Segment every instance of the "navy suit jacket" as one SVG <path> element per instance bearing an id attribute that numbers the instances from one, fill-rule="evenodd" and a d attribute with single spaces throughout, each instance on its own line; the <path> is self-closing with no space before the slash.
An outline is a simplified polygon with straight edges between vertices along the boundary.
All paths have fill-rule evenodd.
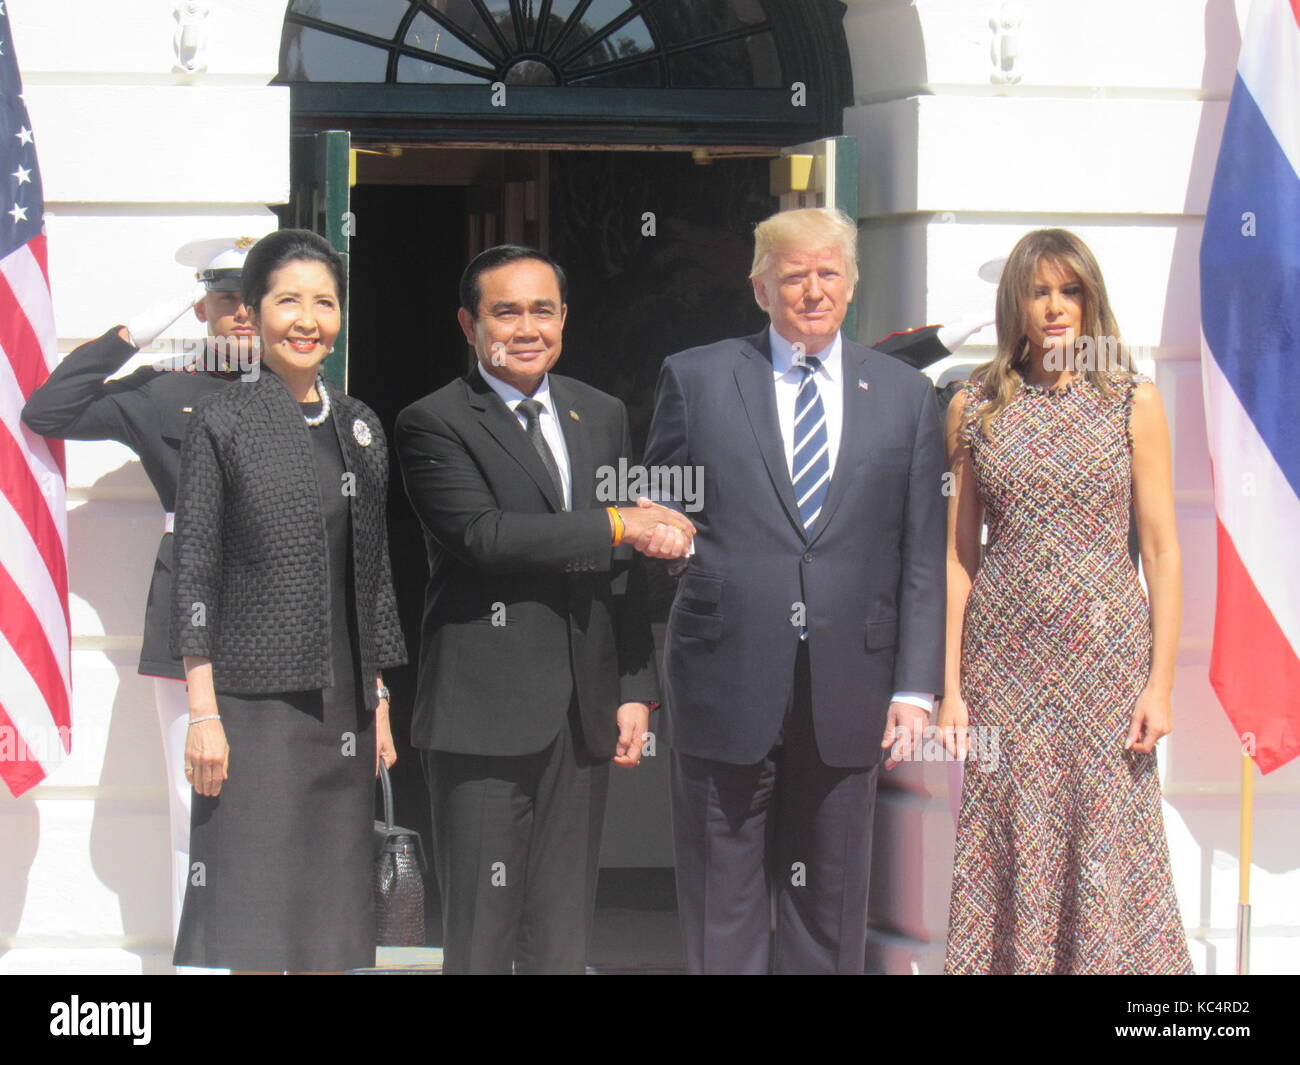
<path id="1" fill-rule="evenodd" d="M 890 696 L 895 690 L 942 692 L 945 612 L 945 516 L 943 436 L 933 387 L 927 377 L 892 357 L 843 339 L 844 403 L 841 442 L 824 509 L 808 535 L 801 526 L 779 427 L 767 329 L 754 337 L 730 339 L 670 356 L 662 366 L 644 465 L 700 466 L 703 472 L 702 509 L 689 515 L 697 527 L 694 556 L 681 576 L 669 616 L 664 679 L 670 743 L 683 753 L 735 764 L 753 764 L 767 755 L 778 738 L 791 699 L 801 620 L 807 625 L 814 729 L 822 761 L 836 767 L 866 767 L 878 763 Z"/>

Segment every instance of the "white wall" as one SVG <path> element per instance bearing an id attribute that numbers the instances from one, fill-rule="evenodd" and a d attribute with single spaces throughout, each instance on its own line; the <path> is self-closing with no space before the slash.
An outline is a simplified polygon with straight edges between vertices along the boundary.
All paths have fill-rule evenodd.
<path id="1" fill-rule="evenodd" d="M 288 199 L 289 90 L 266 85 L 276 72 L 284 4 L 257 0 L 211 0 L 207 72 L 193 77 L 174 71 L 172 3 L 162 0 L 18 0 L 7 4 L 44 182 L 52 291 L 61 353 L 154 303 L 192 288 L 193 272 L 173 261 L 178 245 L 197 238 L 262 234 L 277 227 L 267 206 Z M 68 446 L 74 750 L 65 766 L 17 801 L 0 788 L 0 972 L 136 972 L 170 970 L 167 805 L 152 682 L 136 674 L 147 581 L 161 528 L 161 509 L 137 461 L 118 444 L 73 442 Z M 188 314 L 167 335 L 200 337 L 204 328 Z"/>
<path id="2" fill-rule="evenodd" d="M 854 65 L 855 105 L 845 113 L 845 132 L 860 137 L 863 282 L 861 335 L 867 339 L 921 323 L 951 321 L 992 308 L 994 289 L 975 275 L 980 263 L 1006 253 L 1024 231 L 1058 225 L 1077 231 L 1097 253 L 1124 337 L 1160 388 L 1173 432 L 1177 513 L 1184 563 L 1184 610 L 1175 695 L 1176 732 L 1161 744 L 1166 821 L 1178 897 L 1199 972 L 1233 972 L 1237 892 L 1239 755 L 1232 730 L 1206 680 L 1214 604 L 1214 520 L 1200 383 L 1197 257 L 1202 224 L 1247 4 L 1224 0 L 1040 0 L 1006 5 L 1022 17 L 1014 85 L 994 81 L 992 17 L 1003 9 L 1000 0 L 850 0 L 846 24 Z M 874 961 L 889 972 L 942 971 L 958 775 L 949 766 L 912 764 L 893 771 L 880 796 L 872 908 Z M 1257 780 L 1253 870 L 1253 972 L 1300 972 L 1300 860 L 1293 827 L 1300 808 L 1300 762 Z M 991 328 L 937 369 L 991 356 Z"/>

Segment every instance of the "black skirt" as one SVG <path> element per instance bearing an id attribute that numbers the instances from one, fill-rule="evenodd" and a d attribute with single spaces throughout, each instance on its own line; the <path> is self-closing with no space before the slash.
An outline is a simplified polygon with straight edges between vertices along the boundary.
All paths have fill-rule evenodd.
<path id="1" fill-rule="evenodd" d="M 348 500 L 342 489 L 343 465 L 334 428 L 329 419 L 311 430 L 329 549 L 333 686 L 320 691 L 244 696 L 218 693 L 217 701 L 230 750 L 229 776 L 218 797 L 194 796 L 191 820 L 191 869 L 174 957 L 177 965 L 264 971 L 336 971 L 373 966 L 375 957 L 372 885 L 375 732 L 373 714 L 364 707 L 353 601 Z"/>

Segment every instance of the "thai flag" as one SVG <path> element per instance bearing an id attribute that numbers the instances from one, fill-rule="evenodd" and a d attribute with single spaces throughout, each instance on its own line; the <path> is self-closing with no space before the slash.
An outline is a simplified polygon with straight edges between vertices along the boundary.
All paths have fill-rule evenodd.
<path id="1" fill-rule="evenodd" d="M 1217 603 L 1210 680 L 1245 747 L 1265 774 L 1300 754 L 1300 336 L 1300 0 L 1254 0 L 1243 43 L 1208 207 L 1200 253 L 1203 376 L 1217 519 L 1218 563 Z"/>

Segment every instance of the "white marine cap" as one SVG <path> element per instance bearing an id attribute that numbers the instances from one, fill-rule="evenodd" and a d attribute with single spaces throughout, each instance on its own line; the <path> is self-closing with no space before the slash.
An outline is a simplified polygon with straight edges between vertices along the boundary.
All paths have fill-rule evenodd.
<path id="1" fill-rule="evenodd" d="M 184 265 L 196 268 L 196 276 L 210 292 L 236 292 L 240 290 L 243 265 L 249 250 L 258 238 L 242 236 L 234 238 L 220 238 L 192 241 L 180 247 L 176 254 L 176 261 Z"/>
<path id="2" fill-rule="evenodd" d="M 1002 272 L 1007 262 L 1007 258 L 1003 257 L 987 261 L 978 268 L 978 276 L 983 280 L 995 285 L 999 283 Z"/>

